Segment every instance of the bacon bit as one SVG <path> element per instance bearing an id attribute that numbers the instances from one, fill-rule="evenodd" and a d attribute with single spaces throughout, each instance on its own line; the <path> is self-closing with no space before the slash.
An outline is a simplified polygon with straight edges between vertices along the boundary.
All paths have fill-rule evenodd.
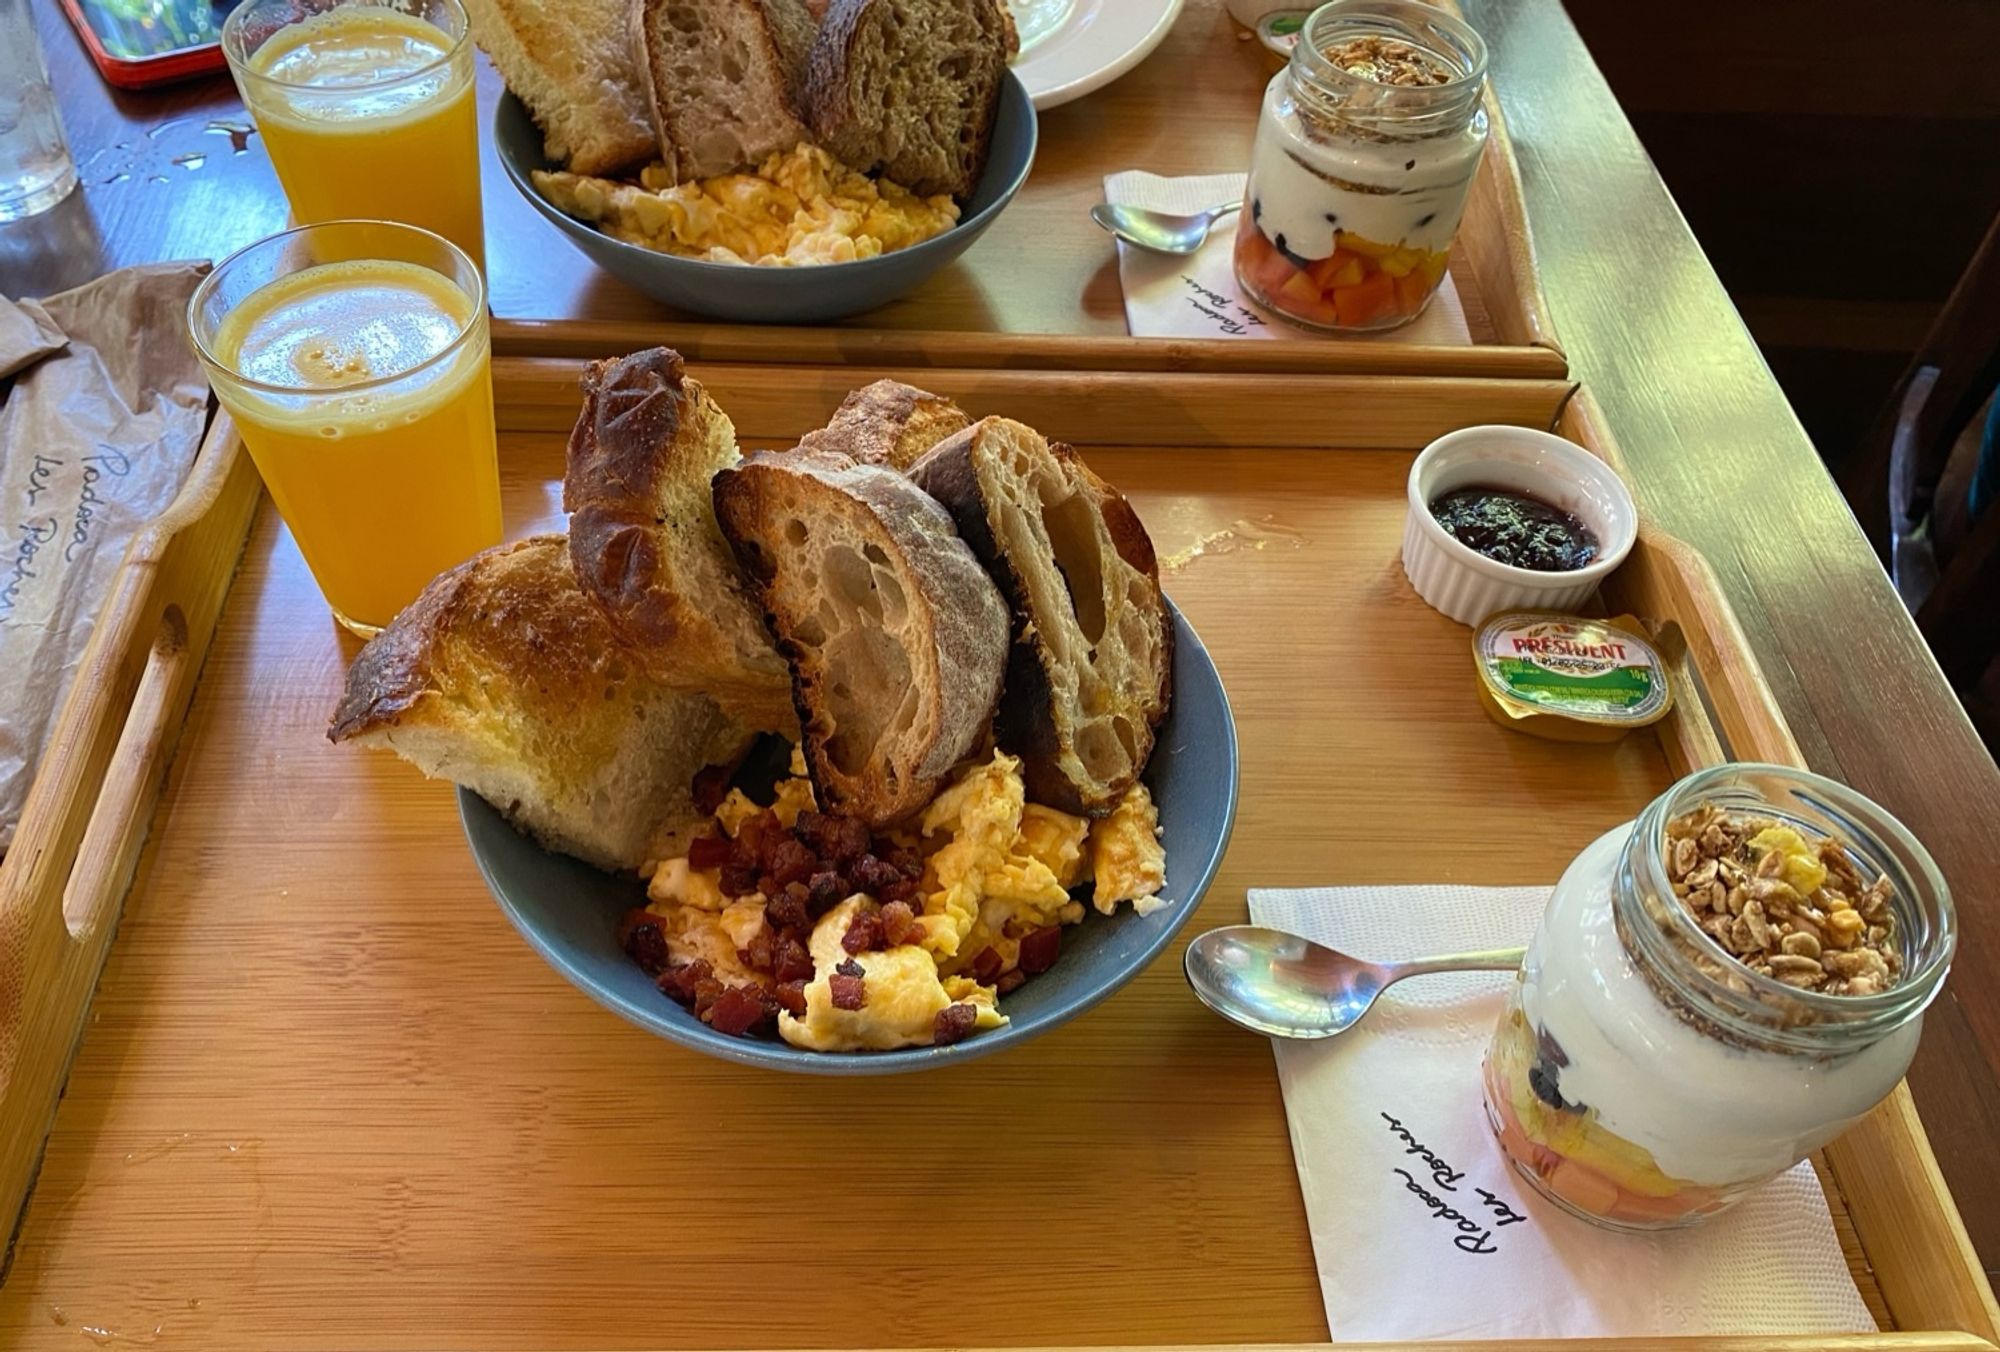
<path id="1" fill-rule="evenodd" d="M 792 933 L 781 933 L 777 942 L 774 956 L 773 975 L 781 983 L 809 981 L 814 974 L 814 965 L 807 945 Z"/>
<path id="2" fill-rule="evenodd" d="M 871 836 L 865 824 L 855 818 L 809 810 L 799 814 L 796 829 L 799 839 L 814 850 L 816 854 L 836 864 L 850 864 L 868 852 L 871 845 Z"/>
<path id="3" fill-rule="evenodd" d="M 759 875 L 755 863 L 747 864 L 740 862 L 733 856 L 721 867 L 719 881 L 720 890 L 728 897 L 735 898 L 750 895 L 758 890 Z"/>
<path id="4" fill-rule="evenodd" d="M 858 954 L 878 950 L 885 946 L 884 928 L 880 914 L 864 908 L 856 912 L 842 940 L 842 947 L 848 954 Z"/>
<path id="5" fill-rule="evenodd" d="M 872 854 L 864 854 L 851 865 L 849 876 L 856 890 L 862 891 L 881 899 L 885 891 L 899 885 L 907 885 L 908 880 L 899 868 Z"/>
<path id="6" fill-rule="evenodd" d="M 805 900 L 788 889 L 785 892 L 768 899 L 765 912 L 767 921 L 775 928 L 781 931 L 807 928 L 812 920 Z"/>
<path id="7" fill-rule="evenodd" d="M 879 918 L 884 944 L 890 947 L 901 945 L 915 937 L 912 932 L 917 928 L 915 912 L 910 905 L 899 900 L 883 906 Z"/>
<path id="8" fill-rule="evenodd" d="M 697 959 L 669 967 L 658 974 L 656 982 L 661 992 L 683 1004 L 693 1004 L 697 989 L 702 982 L 712 982 L 712 967 L 705 959 Z"/>
<path id="9" fill-rule="evenodd" d="M 1002 974 L 994 984 L 996 993 L 1002 995 L 1010 993 L 1026 983 L 1028 978 L 1027 974 L 1017 968 Z"/>
<path id="10" fill-rule="evenodd" d="M 1021 940 L 1019 952 L 1019 970 L 1026 976 L 1038 975 L 1053 966 L 1060 953 L 1061 933 L 1059 926 L 1045 926 L 1032 931 Z"/>
<path id="11" fill-rule="evenodd" d="M 828 978 L 833 1008 L 845 1011 L 856 1011 L 861 1009 L 865 1002 L 865 982 L 862 977 L 837 971 Z M 846 967 L 849 963 L 843 963 L 841 967 Z"/>
<path id="12" fill-rule="evenodd" d="M 711 976 L 694 982 L 692 989 L 692 1007 L 696 1017 L 706 1022 L 710 1011 L 715 1001 L 725 990 L 724 984 Z"/>
<path id="13" fill-rule="evenodd" d="M 991 985 L 1005 963 L 1002 955 L 990 945 L 972 959 L 971 970 L 975 981 L 982 985 Z"/>
<path id="14" fill-rule="evenodd" d="M 667 968 L 670 958 L 660 917 L 643 908 L 635 908 L 627 913 L 619 925 L 617 936 L 621 947 L 648 975 L 657 977 Z"/>
<path id="15" fill-rule="evenodd" d="M 954 1003 L 939 1011 L 934 1020 L 934 1045 L 943 1046 L 956 1044 L 961 1041 L 972 1031 L 977 1019 L 977 1012 L 971 1004 Z"/>
<path id="16" fill-rule="evenodd" d="M 732 848 L 731 842 L 721 836 L 705 835 L 690 842 L 687 858 L 690 868 L 700 870 L 719 868 L 730 861 Z"/>
<path id="17" fill-rule="evenodd" d="M 795 980 L 780 983 L 773 992 L 773 998 L 781 1008 L 796 1018 L 804 1018 L 807 1008 L 807 1003 L 804 991 L 805 980 Z"/>
<path id="18" fill-rule="evenodd" d="M 727 795 L 731 773 L 726 766 L 709 766 L 696 773 L 692 781 L 692 794 L 695 806 L 699 812 L 705 815 L 714 814 Z"/>
<path id="19" fill-rule="evenodd" d="M 830 909 L 851 893 L 844 877 L 832 870 L 823 870 L 813 874 L 807 885 L 807 902 L 812 913 L 816 916 Z"/>
<path id="20" fill-rule="evenodd" d="M 738 950 L 739 959 L 750 969 L 763 973 L 770 973 L 773 969 L 778 936 L 769 924 L 767 919 L 748 945 Z"/>
<path id="21" fill-rule="evenodd" d="M 756 986 L 738 985 L 723 988 L 701 1017 L 718 1031 L 731 1036 L 744 1036 L 775 1019 L 775 1002 Z"/>
<path id="22" fill-rule="evenodd" d="M 852 956 L 841 961 L 835 968 L 835 972 L 842 975 L 858 978 L 865 976 L 865 968 Z"/>
<path id="23" fill-rule="evenodd" d="M 805 883 L 817 870 L 819 861 L 811 849 L 796 839 L 786 836 L 766 844 L 761 850 L 766 895 L 773 895 L 792 883 Z"/>

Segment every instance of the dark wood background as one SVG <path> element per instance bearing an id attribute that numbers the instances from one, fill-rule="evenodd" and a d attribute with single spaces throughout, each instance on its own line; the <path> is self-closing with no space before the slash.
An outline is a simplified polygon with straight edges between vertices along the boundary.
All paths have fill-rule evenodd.
<path id="1" fill-rule="evenodd" d="M 2000 208 L 2000 2 L 1982 0 L 1692 0 L 1666 7 L 1621 0 L 1567 0 L 1574 22 L 1822 457 L 1838 474 Z"/>

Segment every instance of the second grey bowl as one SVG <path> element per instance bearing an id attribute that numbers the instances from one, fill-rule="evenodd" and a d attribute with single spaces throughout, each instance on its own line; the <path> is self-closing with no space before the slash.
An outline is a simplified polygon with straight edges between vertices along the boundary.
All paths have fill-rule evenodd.
<path id="1" fill-rule="evenodd" d="M 802 325 L 826 322 L 877 308 L 905 295 L 962 254 L 991 225 L 1026 180 L 1033 163 L 1038 138 L 1036 111 L 1019 79 L 1010 71 L 1004 79 L 987 164 L 955 227 L 942 234 L 905 249 L 854 262 L 797 267 L 760 267 L 683 258 L 620 241 L 559 211 L 536 190 L 530 172 L 562 167 L 544 158 L 541 134 L 521 102 L 509 91 L 502 94 L 494 116 L 494 144 L 508 177 L 532 206 L 602 268 L 648 296 L 679 309 L 727 321 Z"/>

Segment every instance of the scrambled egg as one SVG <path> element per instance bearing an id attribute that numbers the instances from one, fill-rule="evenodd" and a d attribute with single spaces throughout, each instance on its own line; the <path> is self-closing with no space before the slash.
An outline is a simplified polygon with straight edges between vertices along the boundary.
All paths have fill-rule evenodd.
<path id="1" fill-rule="evenodd" d="M 914 944 L 849 956 L 841 942 L 857 913 L 874 902 L 857 895 L 837 905 L 816 923 L 809 946 L 815 965 L 815 978 L 805 986 L 806 1014 L 802 1019 L 781 1012 L 778 1022 L 780 1037 L 793 1045 L 820 1051 L 884 1050 L 932 1044 L 937 1013 L 961 999 L 975 1007 L 974 1031 L 1002 1026 L 1008 1021 L 996 1008 L 994 992 L 961 979 L 948 986 L 928 953 Z M 858 1010 L 835 1008 L 830 982 L 836 968 L 850 957 L 863 970 L 863 1004 Z"/>
<path id="2" fill-rule="evenodd" d="M 1145 915 L 1166 904 L 1156 895 L 1166 877 L 1157 814 L 1146 788 L 1136 785 L 1097 823 L 1026 801 L 1020 760 L 998 751 L 987 762 L 968 766 L 923 812 L 910 839 L 924 851 L 918 942 L 852 956 L 841 945 L 856 913 L 877 903 L 862 894 L 848 898 L 816 922 L 809 942 L 815 977 L 805 986 L 806 1014 L 780 1014 L 779 1035 L 792 1044 L 819 1051 L 880 1050 L 933 1043 L 937 1012 L 956 1002 L 976 1006 L 975 1031 L 1003 1025 L 995 989 L 969 974 L 989 947 L 1001 961 L 982 972 L 990 982 L 1019 967 L 1021 939 L 1044 926 L 1079 924 L 1085 911 L 1070 889 L 1093 883 L 1093 905 L 1107 915 L 1123 900 Z M 770 985 L 770 978 L 746 968 L 739 956 L 765 924 L 760 896 L 731 900 L 722 895 L 718 869 L 695 870 L 681 857 L 658 864 L 648 884 L 649 909 L 664 918 L 663 933 L 673 962 L 706 959 L 724 983 Z M 788 827 L 816 802 L 796 752 L 792 778 L 779 782 L 772 810 Z M 833 1007 L 831 981 L 836 968 L 851 956 L 864 970 L 864 1002 L 856 1011 Z M 714 813 L 718 826 L 732 838 L 760 807 L 734 789 Z"/>
<path id="3" fill-rule="evenodd" d="M 1094 886 L 1093 905 L 1102 914 L 1111 915 L 1119 901 L 1130 900 L 1139 915 L 1151 914 L 1166 904 L 1156 895 L 1165 882 L 1165 854 L 1159 838 L 1158 813 L 1144 784 L 1135 784 L 1122 795 L 1110 814 L 1096 825 L 1090 837 Z"/>
<path id="4" fill-rule="evenodd" d="M 757 170 L 675 185 L 662 165 L 648 167 L 637 184 L 560 172 L 533 172 L 534 185 L 556 208 L 621 240 L 658 251 L 715 262 L 787 266 L 855 261 L 905 248 L 945 232 L 958 222 L 959 209 L 949 196 L 921 198 L 889 180 L 874 180 L 843 167 L 821 148 L 802 142 L 792 152 L 773 154 Z"/>

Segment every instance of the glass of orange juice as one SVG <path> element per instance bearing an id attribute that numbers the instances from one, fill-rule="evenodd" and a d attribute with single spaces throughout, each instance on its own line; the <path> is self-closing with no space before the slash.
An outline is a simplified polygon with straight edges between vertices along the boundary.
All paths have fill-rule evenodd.
<path id="1" fill-rule="evenodd" d="M 298 224 L 368 217 L 416 225 L 445 236 L 484 267 L 473 49 L 467 15 L 459 0 L 244 0 L 223 25 L 222 45 L 244 102 L 261 133 Z"/>
<path id="2" fill-rule="evenodd" d="M 389 222 L 345 221 L 300 227 L 249 246 L 226 259 L 203 281 L 190 301 L 188 320 L 193 344 L 220 402 L 228 409 L 277 507 L 340 624 L 367 636 L 385 626 L 437 574 L 502 539 L 485 288 L 480 271 L 461 249 L 432 232 Z"/>

